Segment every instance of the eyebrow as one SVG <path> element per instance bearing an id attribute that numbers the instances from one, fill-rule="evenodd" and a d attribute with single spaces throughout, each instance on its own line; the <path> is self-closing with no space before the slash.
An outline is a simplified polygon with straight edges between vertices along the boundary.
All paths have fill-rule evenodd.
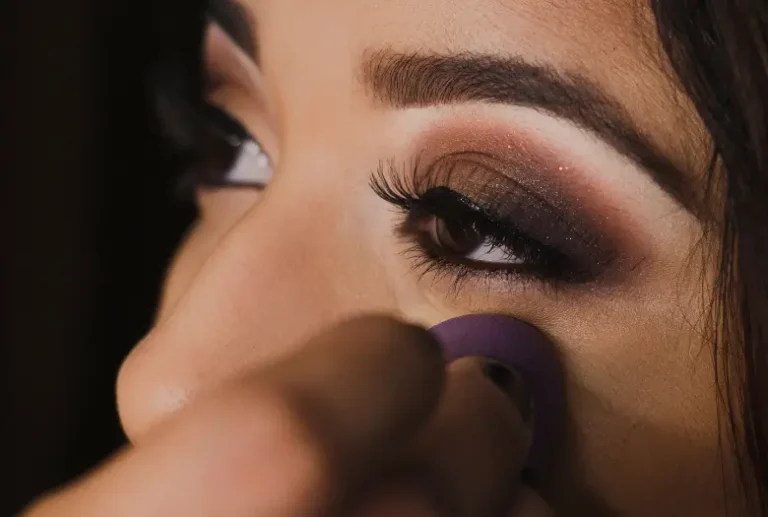
<path id="1" fill-rule="evenodd" d="M 635 125 L 624 107 L 593 83 L 581 76 L 560 72 L 551 67 L 528 62 L 522 58 L 468 53 L 449 55 L 427 54 L 403 54 L 388 49 L 366 54 L 361 68 L 363 85 L 375 100 L 397 108 L 418 107 L 463 103 L 477 101 L 481 102 L 511 104 L 542 110 L 559 118 L 563 118 L 592 133 L 638 165 L 666 192 L 688 211 L 700 219 L 702 213 L 690 182 L 689 175 L 653 145 Z"/>

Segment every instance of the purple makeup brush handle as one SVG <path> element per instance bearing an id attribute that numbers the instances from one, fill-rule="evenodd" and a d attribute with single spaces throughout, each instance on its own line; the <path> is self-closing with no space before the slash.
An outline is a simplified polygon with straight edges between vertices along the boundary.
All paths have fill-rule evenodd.
<path id="1" fill-rule="evenodd" d="M 437 325 L 430 330 L 441 343 L 448 361 L 470 356 L 479 356 L 494 360 L 515 369 L 527 383 L 533 399 L 534 419 L 533 441 L 526 466 L 540 475 L 547 471 L 552 459 L 552 451 L 558 443 L 563 428 L 565 411 L 564 384 L 559 361 L 552 344 L 535 328 L 523 322 L 502 315 L 478 314 L 454 318 Z"/>

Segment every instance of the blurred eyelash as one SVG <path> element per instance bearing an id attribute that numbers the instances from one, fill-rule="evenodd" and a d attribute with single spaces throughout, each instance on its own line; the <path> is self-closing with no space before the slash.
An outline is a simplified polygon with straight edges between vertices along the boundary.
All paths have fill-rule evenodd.
<path id="1" fill-rule="evenodd" d="M 176 199 L 182 201 L 191 201 L 193 192 L 190 183 L 190 170 L 200 159 L 199 144 L 205 137 L 207 126 L 203 114 L 206 105 L 205 98 L 205 75 L 201 68 L 202 59 L 198 53 L 198 59 L 195 63 L 183 62 L 178 59 L 168 59 L 157 64 L 152 70 L 149 87 L 158 139 L 164 145 L 164 151 L 173 162 L 173 194 Z"/>
<path id="2" fill-rule="evenodd" d="M 204 100 L 196 103 L 187 102 L 180 98 L 165 97 L 163 103 L 158 103 L 157 113 L 165 139 L 179 163 L 174 190 L 175 197 L 179 200 L 188 202 L 193 200 L 197 187 L 216 188 L 264 188 L 271 176 L 271 162 L 261 146 L 241 123 L 225 110 Z"/>
<path id="3" fill-rule="evenodd" d="M 230 174 L 233 168 L 244 155 L 244 150 L 252 162 L 256 155 L 256 166 L 260 165 L 259 159 L 269 161 L 259 144 L 242 124 L 229 113 L 208 101 L 209 94 L 226 81 L 218 74 L 204 67 L 203 49 L 202 45 L 195 47 L 196 52 L 171 56 L 161 60 L 151 68 L 149 86 L 159 138 L 173 164 L 173 194 L 176 199 L 187 202 L 192 201 L 197 187 L 237 187 L 252 188 L 260 186 L 254 177 Z M 201 21 L 205 27 L 209 22 L 207 18 Z M 196 41 L 204 41 L 201 33 Z M 253 169 L 238 168 L 236 172 Z"/>
<path id="4" fill-rule="evenodd" d="M 611 261 L 606 253 L 598 253 L 598 243 L 566 222 L 556 209 L 546 204 L 545 200 L 520 186 L 509 189 L 516 192 L 502 192 L 485 170 L 486 181 L 482 181 L 482 173 L 467 166 L 466 160 L 441 160 L 422 174 L 418 161 L 410 168 L 397 166 L 394 161 L 381 163 L 369 182 L 376 195 L 402 212 L 403 219 L 396 232 L 409 244 L 405 253 L 421 276 L 429 274 L 439 278 L 452 278 L 452 291 L 457 292 L 465 282 L 477 279 L 485 280 L 502 279 L 519 283 L 534 282 L 549 287 L 587 283 L 595 279 Z M 447 256 L 426 241 L 422 232 L 415 229 L 416 218 L 428 216 L 454 221 L 474 228 L 489 239 L 492 246 L 502 249 L 521 260 L 522 264 L 490 264 Z M 458 192 L 450 187 L 455 173 L 460 171 L 465 183 L 472 185 L 471 193 Z M 511 211 L 504 208 L 511 196 L 518 207 Z M 556 234 L 560 234 L 559 240 L 551 237 Z M 571 248 L 559 246 L 564 242 Z"/>

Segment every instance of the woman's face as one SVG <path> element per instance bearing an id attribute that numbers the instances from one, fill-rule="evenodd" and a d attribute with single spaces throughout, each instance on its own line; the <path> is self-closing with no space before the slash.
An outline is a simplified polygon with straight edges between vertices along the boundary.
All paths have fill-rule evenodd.
<path id="1" fill-rule="evenodd" d="M 711 354 L 702 338 L 712 274 L 703 259 L 714 243 L 703 235 L 697 173 L 704 168 L 708 141 L 694 111 L 673 80 L 657 38 L 652 14 L 640 2 L 597 0 L 419 0 L 242 0 L 242 14 L 249 21 L 253 42 L 247 44 L 233 8 L 220 4 L 206 41 L 211 101 L 238 121 L 262 146 L 242 145 L 234 170 L 222 165 L 202 175 L 224 185 L 198 184 L 199 218 L 170 268 L 155 327 L 125 361 L 118 383 L 119 412 L 130 439 L 138 443 L 151 427 L 219 382 L 242 371 L 284 357 L 318 329 L 355 313 L 379 311 L 429 326 L 469 312 L 501 312 L 532 323 L 549 336 L 562 355 L 567 375 L 570 421 L 567 447 L 548 495 L 555 505 L 595 515 L 719 515 L 722 511 L 722 474 Z"/>

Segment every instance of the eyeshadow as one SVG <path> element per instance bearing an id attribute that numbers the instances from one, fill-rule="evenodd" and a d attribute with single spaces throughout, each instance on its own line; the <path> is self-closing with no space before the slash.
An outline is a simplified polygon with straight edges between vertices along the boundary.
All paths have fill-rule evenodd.
<path id="1" fill-rule="evenodd" d="M 512 127 L 507 123 L 472 118 L 458 122 L 438 123 L 413 142 L 412 154 L 417 157 L 417 177 L 434 175 L 429 166 L 444 160 L 450 162 L 438 174 L 450 173 L 451 178 L 442 177 L 442 184 L 448 183 L 460 193 L 480 204 L 514 220 L 525 229 L 537 230 L 538 235 L 549 235 L 550 243 L 578 247 L 586 257 L 590 255 L 597 264 L 610 265 L 611 274 L 605 276 L 617 280 L 629 271 L 635 271 L 646 255 L 645 242 L 632 232 L 632 218 L 612 199 L 608 197 L 592 182 L 583 162 L 573 160 L 530 131 Z M 478 167 L 456 166 L 465 157 Z M 575 242 L 567 243 L 562 240 L 575 238 Z"/>
<path id="2" fill-rule="evenodd" d="M 558 195 L 554 187 L 542 192 L 537 186 L 525 185 L 514 177 L 500 171 L 504 166 L 483 155 L 474 158 L 491 163 L 479 163 L 470 156 L 453 154 L 432 165 L 417 182 L 417 191 L 428 191 L 429 187 L 441 185 L 465 198 L 491 221 L 496 234 L 524 236 L 535 240 L 539 250 L 549 249 L 550 266 L 551 270 L 547 276 L 556 277 L 556 271 L 569 271 L 569 276 L 560 278 L 570 283 L 584 283 L 602 276 L 604 272 L 616 263 L 618 253 L 612 240 L 590 218 L 586 210 L 572 207 L 568 196 Z"/>
<path id="3" fill-rule="evenodd" d="M 257 48 L 253 34 L 253 25 L 250 17 L 243 7 L 233 0 L 210 0 L 208 4 L 208 14 L 227 34 L 236 44 L 256 61 L 257 59 Z"/>

